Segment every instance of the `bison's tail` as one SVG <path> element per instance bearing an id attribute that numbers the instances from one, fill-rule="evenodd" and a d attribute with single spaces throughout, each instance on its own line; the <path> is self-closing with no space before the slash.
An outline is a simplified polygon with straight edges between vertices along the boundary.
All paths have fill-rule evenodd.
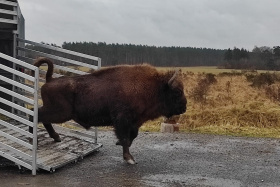
<path id="1" fill-rule="evenodd" d="M 53 67 L 53 63 L 50 59 L 43 57 L 41 57 L 37 59 L 36 60 L 34 64 L 34 66 L 40 67 L 42 64 L 47 63 L 48 67 L 48 69 L 46 75 L 46 82 L 49 82 L 52 78 L 54 66 Z"/>

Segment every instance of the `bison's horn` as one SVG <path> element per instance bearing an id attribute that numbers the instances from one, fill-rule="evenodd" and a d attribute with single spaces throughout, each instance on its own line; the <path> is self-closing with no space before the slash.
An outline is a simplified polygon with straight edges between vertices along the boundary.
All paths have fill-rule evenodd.
<path id="1" fill-rule="evenodd" d="M 177 75 L 179 71 L 178 69 L 177 69 L 174 74 L 170 79 L 168 82 L 168 85 L 172 85 L 173 82 Z"/>

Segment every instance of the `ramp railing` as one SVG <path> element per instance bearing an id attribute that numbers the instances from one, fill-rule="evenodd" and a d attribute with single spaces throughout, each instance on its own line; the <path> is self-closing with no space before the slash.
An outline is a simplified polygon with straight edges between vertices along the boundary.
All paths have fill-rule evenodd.
<path id="1" fill-rule="evenodd" d="M 101 59 L 97 57 L 71 51 L 54 46 L 34 42 L 18 38 L 15 34 L 14 41 L 14 58 L 0 52 L 0 57 L 8 62 L 0 65 L 0 69 L 2 73 L 0 75 L 0 102 L 1 106 L 0 111 L 0 156 L 4 157 L 14 162 L 20 167 L 24 167 L 31 170 L 33 175 L 36 175 L 36 170 L 39 168 L 37 158 L 37 134 L 38 112 L 38 107 L 42 104 L 40 96 L 40 88 L 45 82 L 45 76 L 47 69 L 46 65 L 39 68 L 32 65 L 37 57 L 48 57 L 54 61 L 54 77 L 65 76 L 80 75 L 87 74 L 100 68 L 101 68 Z M 81 127 L 73 121 L 68 121 L 64 127 L 75 126 Z M 97 127 L 94 128 L 95 136 L 89 136 L 93 139 L 93 143 L 97 144 Z M 33 127 L 33 133 L 28 132 L 29 127 Z M 33 116 L 33 121 L 29 121 L 28 116 Z M 70 131 L 74 133 L 76 131 Z"/>
<path id="2" fill-rule="evenodd" d="M 34 60 L 38 57 L 46 57 L 52 59 L 54 63 L 54 72 L 53 76 L 56 77 L 64 76 L 81 75 L 87 74 L 93 71 L 97 70 L 101 68 L 101 58 L 89 55 L 68 50 L 53 45 L 49 45 L 42 43 L 38 43 L 31 41 L 19 38 L 17 38 L 17 46 L 15 50 L 17 55 L 16 56 L 17 58 L 22 60 L 28 63 L 34 63 Z M 45 82 L 45 77 L 47 66 L 42 66 L 39 70 L 39 92 L 41 87 Z M 73 121 L 67 121 L 65 127 L 73 126 L 82 128 Z M 95 133 L 94 142 L 97 143 L 97 127 L 95 127 Z M 38 97 L 39 99 L 39 105 L 41 104 L 40 99 L 40 93 Z"/>
<path id="3" fill-rule="evenodd" d="M 4 4 L 4 6 L 8 6 L 12 7 L 12 10 L 9 10 L 0 8 L 0 12 L 1 14 L 5 14 L 5 15 L 3 18 L 1 15 L 0 20 L 0 22 L 6 24 L 18 24 L 18 12 L 17 7 L 18 9 L 18 4 L 19 3 L 10 1 L 4 0 L 0 0 L 0 4 L 3 6 Z M 5 28 L 5 25 L 4 26 Z"/>
<path id="4" fill-rule="evenodd" d="M 37 133 L 38 111 L 38 91 L 39 73 L 39 69 L 36 67 L 27 63 L 4 54 L 0 52 L 0 57 L 29 71 L 33 71 L 34 76 L 29 75 L 24 72 L 18 70 L 4 65 L 0 63 L 0 69 L 6 71 L 13 76 L 6 76 L 0 75 L 0 90 L 2 96 L 0 99 L 1 103 L 8 106 L 4 108 L 0 108 L 0 155 L 14 162 L 19 165 L 31 170 L 33 175 L 36 175 L 37 164 Z M 30 121 L 25 118 L 20 116 L 12 112 L 15 110 L 20 111 L 26 115 L 33 116 L 33 121 Z M 20 104 L 13 102 L 11 102 L 11 98 L 16 98 L 23 103 L 28 104 L 29 108 L 24 107 Z M 25 95 L 16 92 L 11 88 L 16 88 L 20 88 L 23 92 L 28 93 L 28 97 Z M 20 82 L 13 80 L 14 75 L 15 76 L 19 77 L 28 82 L 28 86 L 25 82 Z M 24 146 L 26 149 L 26 151 L 21 151 L 16 148 Z M 33 127 L 33 134 L 28 132 L 28 127 Z M 30 140 L 33 142 L 30 145 Z M 34 107 L 34 110 L 30 109 Z"/>

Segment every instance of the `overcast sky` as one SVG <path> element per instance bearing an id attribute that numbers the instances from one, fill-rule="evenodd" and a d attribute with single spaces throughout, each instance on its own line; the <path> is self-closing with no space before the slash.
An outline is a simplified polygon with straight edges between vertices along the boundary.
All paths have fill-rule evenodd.
<path id="1" fill-rule="evenodd" d="M 63 42 L 74 42 L 78 41 L 135 44 L 163 46 L 202 47 L 220 49 L 224 49 L 236 47 L 251 50 L 256 46 L 267 46 L 271 47 L 280 45 L 280 0 L 18 0 L 25 20 L 25 35 L 26 39 L 38 42 L 54 43 L 61 46 Z"/>

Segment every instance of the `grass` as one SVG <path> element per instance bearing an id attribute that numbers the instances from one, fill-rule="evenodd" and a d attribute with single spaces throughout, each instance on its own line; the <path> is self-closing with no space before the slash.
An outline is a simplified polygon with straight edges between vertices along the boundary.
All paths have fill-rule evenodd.
<path id="1" fill-rule="evenodd" d="M 166 70 L 170 70 L 174 69 L 173 70 L 177 68 L 181 69 L 183 73 L 189 72 L 196 73 L 211 73 L 216 74 L 224 72 L 232 72 L 233 70 L 231 69 L 220 69 L 215 66 L 200 66 L 196 67 L 177 67 L 173 68 L 165 67 L 160 67 L 157 69 L 165 71 Z M 235 71 L 241 72 L 241 70 L 234 70 Z"/>
<path id="2" fill-rule="evenodd" d="M 185 94 L 188 100 L 187 111 L 186 113 L 182 114 L 178 122 L 180 125 L 180 132 L 203 133 L 224 135 L 257 137 L 267 137 L 280 138 L 280 116 L 279 99 L 271 99 L 266 92 L 267 84 L 257 88 L 251 86 L 252 83 L 247 81 L 245 74 L 246 72 L 218 69 L 214 67 L 185 67 L 181 68 L 182 72 L 181 76 L 185 87 Z M 203 100 L 197 100 L 192 96 L 193 90 L 199 86 L 198 82 L 206 77 L 207 73 L 215 74 L 216 83 L 210 84 L 206 94 L 202 96 Z M 160 118 L 156 120 L 147 122 L 142 126 L 140 130 L 147 131 L 159 131 L 161 122 L 164 120 Z M 276 87 L 280 87 L 280 83 L 276 81 L 272 86 Z M 171 68 L 158 68 L 161 70 L 167 70 Z M 256 74 L 262 73 L 267 71 L 258 71 Z M 228 74 L 223 74 L 225 72 Z"/>
<path id="3" fill-rule="evenodd" d="M 196 74 L 199 73 L 205 73 L 205 74 L 209 73 L 216 74 L 216 75 L 222 73 L 230 73 L 234 72 L 241 73 L 244 71 L 237 69 L 225 69 L 219 68 L 216 66 L 196 66 L 192 67 L 159 67 L 156 69 L 165 71 L 168 70 L 173 70 L 178 68 L 181 69 L 182 73 L 184 73 L 191 72 Z M 255 72 L 259 73 L 263 73 L 270 72 L 268 73 L 273 73 L 276 71 L 264 70 L 255 70 Z M 249 72 L 252 70 L 248 70 Z"/>
<path id="4" fill-rule="evenodd" d="M 194 133 L 208 134 L 225 135 L 235 136 L 252 137 L 271 138 L 280 138 L 280 129 L 279 127 L 275 128 L 263 128 L 247 126 L 248 127 L 233 126 L 235 125 L 225 124 L 227 125 L 219 126 L 212 125 L 200 127 L 194 129 L 186 130 L 182 130 L 183 132 Z"/>

